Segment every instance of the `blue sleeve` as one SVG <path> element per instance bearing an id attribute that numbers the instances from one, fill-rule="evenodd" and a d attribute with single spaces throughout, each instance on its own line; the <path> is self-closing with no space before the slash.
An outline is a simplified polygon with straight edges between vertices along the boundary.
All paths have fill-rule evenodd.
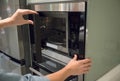
<path id="1" fill-rule="evenodd" d="M 40 77 L 41 76 L 36 76 L 29 74 L 27 74 L 23 76 L 17 74 L 11 73 L 0 73 L 0 81 L 49 81 L 49 79 L 48 78 L 44 76 Z"/>
<path id="2" fill-rule="evenodd" d="M 22 76 L 22 79 L 19 81 L 49 81 L 49 79 L 47 77 L 43 76 L 42 77 L 38 76 L 34 76 L 30 74 L 26 74 L 28 75 Z"/>

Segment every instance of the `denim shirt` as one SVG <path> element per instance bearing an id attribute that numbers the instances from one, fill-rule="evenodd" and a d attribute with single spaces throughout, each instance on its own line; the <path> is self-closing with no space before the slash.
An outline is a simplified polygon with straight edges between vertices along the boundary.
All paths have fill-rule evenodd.
<path id="1" fill-rule="evenodd" d="M 43 76 L 39 77 L 41 76 L 34 76 L 30 74 L 27 74 L 23 76 L 13 73 L 1 73 L 0 71 L 0 81 L 50 81 L 47 77 Z"/>

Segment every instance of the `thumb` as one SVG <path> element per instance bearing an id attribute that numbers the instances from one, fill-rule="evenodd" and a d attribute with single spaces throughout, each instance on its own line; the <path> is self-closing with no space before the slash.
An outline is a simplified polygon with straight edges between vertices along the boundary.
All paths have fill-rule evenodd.
<path id="1" fill-rule="evenodd" d="M 26 24 L 34 24 L 32 20 L 27 20 Z"/>
<path id="2" fill-rule="evenodd" d="M 73 60 L 77 60 L 77 55 L 75 54 L 73 58 Z"/>

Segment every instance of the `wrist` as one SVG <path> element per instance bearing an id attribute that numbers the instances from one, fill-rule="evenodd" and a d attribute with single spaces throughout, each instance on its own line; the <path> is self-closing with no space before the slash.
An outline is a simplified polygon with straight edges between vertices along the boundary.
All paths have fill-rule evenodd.
<path id="1" fill-rule="evenodd" d="M 11 17 L 10 17 L 6 19 L 6 22 L 7 26 L 12 26 L 13 25 L 13 21 Z"/>
<path id="2" fill-rule="evenodd" d="M 72 71 L 71 68 L 65 66 L 63 69 L 66 74 L 67 78 L 68 77 L 72 75 Z"/>
<path id="3" fill-rule="evenodd" d="M 12 20 L 9 16 L 9 18 L 4 19 L 0 21 L 0 28 L 4 28 L 5 27 L 13 25 L 12 24 Z"/>

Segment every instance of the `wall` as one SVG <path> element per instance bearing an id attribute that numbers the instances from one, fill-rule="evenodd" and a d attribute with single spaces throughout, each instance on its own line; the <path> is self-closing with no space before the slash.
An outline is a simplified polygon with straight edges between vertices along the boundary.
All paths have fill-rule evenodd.
<path id="1" fill-rule="evenodd" d="M 107 72 L 120 63 L 120 0 L 89 0 L 88 3 L 88 11 L 87 20 L 88 34 L 86 48 L 86 57 L 90 57 L 92 60 L 92 67 L 90 71 L 85 77 L 85 81 L 96 81 L 98 79 Z"/>

